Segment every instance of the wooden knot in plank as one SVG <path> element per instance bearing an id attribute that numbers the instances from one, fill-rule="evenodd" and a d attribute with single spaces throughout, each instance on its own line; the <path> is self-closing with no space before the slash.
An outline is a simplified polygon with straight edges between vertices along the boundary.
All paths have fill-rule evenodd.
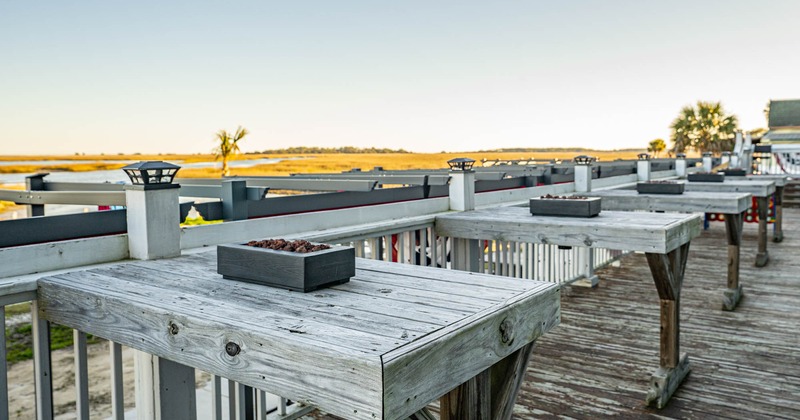
<path id="1" fill-rule="evenodd" d="M 499 329 L 501 336 L 501 341 L 506 344 L 510 345 L 513 341 L 514 338 L 513 335 L 514 334 L 512 322 L 507 318 L 501 322 Z"/>

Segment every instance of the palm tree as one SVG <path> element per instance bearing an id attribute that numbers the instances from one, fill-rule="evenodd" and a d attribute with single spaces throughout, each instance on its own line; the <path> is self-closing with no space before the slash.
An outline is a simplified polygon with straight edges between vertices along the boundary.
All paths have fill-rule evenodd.
<path id="1" fill-rule="evenodd" d="M 222 158 L 222 176 L 230 176 L 230 171 L 228 165 L 228 159 L 232 156 L 240 152 L 238 142 L 248 135 L 249 131 L 243 127 L 239 126 L 233 135 L 224 130 L 218 131 L 215 136 L 218 143 L 214 150 L 215 156 L 215 160 Z"/>
<path id="2" fill-rule="evenodd" d="M 655 157 L 659 157 L 657 156 L 666 149 L 666 142 L 662 139 L 658 138 L 653 140 L 649 142 L 648 148 L 648 152 L 652 152 Z"/>
<path id="3" fill-rule="evenodd" d="M 677 153 L 691 149 L 701 152 L 719 153 L 723 151 L 732 151 L 735 144 L 735 133 L 738 129 L 738 118 L 734 115 L 726 115 L 720 102 L 714 103 L 710 102 L 698 101 L 696 108 L 692 106 L 687 106 L 681 109 L 679 115 L 673 122 L 670 127 L 672 131 L 671 138 L 673 145 L 673 151 Z"/>

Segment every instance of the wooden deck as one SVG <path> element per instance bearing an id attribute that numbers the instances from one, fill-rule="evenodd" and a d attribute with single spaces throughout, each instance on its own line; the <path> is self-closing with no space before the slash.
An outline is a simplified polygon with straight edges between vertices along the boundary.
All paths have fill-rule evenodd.
<path id="1" fill-rule="evenodd" d="M 681 327 L 681 350 L 689 354 L 692 372 L 663 410 L 645 408 L 644 401 L 649 379 L 658 360 L 658 298 L 643 254 L 625 257 L 619 266 L 598 271 L 601 281 L 596 289 L 565 287 L 562 297 L 562 324 L 537 341 L 526 379 L 517 401 L 514 418 L 523 419 L 561 418 L 594 419 L 607 417 L 696 419 L 717 418 L 753 419 L 800 419 L 800 209 L 785 209 L 784 215 L 785 240 L 781 243 L 769 242 L 771 260 L 765 268 L 753 267 L 757 244 L 757 224 L 745 224 L 742 252 L 741 276 L 745 296 L 734 313 L 720 310 L 725 281 L 727 252 L 723 224 L 718 222 L 692 242 L 682 295 Z M 332 419 L 336 417 L 317 414 L 316 418 Z"/>
<path id="2" fill-rule="evenodd" d="M 756 246 L 757 224 L 746 224 L 743 235 L 741 276 L 745 297 L 735 312 L 721 312 L 721 292 L 725 285 L 726 253 L 723 224 L 718 222 L 692 242 L 682 295 L 681 327 L 681 348 L 690 356 L 692 372 L 664 409 L 658 411 L 646 408 L 643 404 L 647 382 L 658 354 L 658 302 L 644 256 L 637 254 L 625 258 L 619 266 L 598 271 L 601 281 L 595 290 L 574 287 L 566 288 L 562 297 L 562 324 L 538 341 L 529 372 L 517 403 L 515 419 L 574 418 L 585 419 L 612 416 L 633 418 L 648 417 L 684 419 L 692 418 L 800 419 L 800 284 L 800 209 L 787 209 L 784 214 L 785 240 L 781 243 L 769 243 L 771 259 L 765 268 L 753 267 Z"/>

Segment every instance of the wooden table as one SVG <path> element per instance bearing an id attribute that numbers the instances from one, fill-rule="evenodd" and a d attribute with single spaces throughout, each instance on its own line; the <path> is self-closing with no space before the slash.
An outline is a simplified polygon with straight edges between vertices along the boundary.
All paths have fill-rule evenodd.
<path id="1" fill-rule="evenodd" d="M 461 240 L 496 240 L 629 250 L 645 252 L 660 300 L 660 365 L 652 377 L 646 401 L 660 408 L 664 406 L 690 370 L 688 356 L 680 353 L 679 340 L 680 323 L 679 318 L 680 296 L 690 241 L 701 233 L 702 227 L 702 216 L 672 213 L 637 213 L 604 211 L 594 218 L 581 218 L 532 216 L 526 207 L 508 207 L 465 212 L 436 216 L 435 227 L 437 234 Z"/>
<path id="2" fill-rule="evenodd" d="M 782 205 L 784 192 L 784 188 L 791 179 L 790 176 L 783 174 L 765 174 L 761 175 L 748 175 L 744 180 L 753 181 L 767 180 L 775 182 L 775 198 L 774 202 L 775 206 L 775 216 L 773 238 L 773 242 L 782 242 L 784 237 L 782 229 Z"/>
<path id="3" fill-rule="evenodd" d="M 426 418 L 425 405 L 442 396 L 443 419 L 469 418 L 482 419 L 509 418 L 535 340 L 560 322 L 560 285 L 439 269 L 357 259 L 357 273 L 348 283 L 306 294 L 224 279 L 216 273 L 215 251 L 165 260 L 142 261 L 46 277 L 39 280 L 39 304 L 44 318 L 121 344 L 215 374 L 350 419 Z M 232 356 L 229 348 L 241 350 Z"/>
<path id="4" fill-rule="evenodd" d="M 757 200 L 759 224 L 758 235 L 758 250 L 755 265 L 757 267 L 763 267 L 768 263 L 769 259 L 767 247 L 767 228 L 769 204 L 769 199 L 775 192 L 775 182 L 768 180 L 758 180 L 754 181 L 742 180 L 737 180 L 733 179 L 727 179 L 723 182 L 686 182 L 685 192 L 729 192 L 749 193 L 753 195 Z"/>
<path id="5" fill-rule="evenodd" d="M 606 190 L 581 193 L 582 195 L 602 197 L 602 210 L 613 210 L 631 211 L 640 210 L 697 213 L 719 213 L 725 215 L 726 234 L 728 249 L 727 276 L 727 288 L 724 292 L 723 302 L 722 306 L 724 310 L 734 310 L 742 296 L 742 287 L 740 283 L 740 249 L 742 234 L 744 212 L 750 207 L 752 196 L 748 193 L 715 193 L 687 192 L 675 195 L 667 194 L 641 194 L 633 190 Z"/>

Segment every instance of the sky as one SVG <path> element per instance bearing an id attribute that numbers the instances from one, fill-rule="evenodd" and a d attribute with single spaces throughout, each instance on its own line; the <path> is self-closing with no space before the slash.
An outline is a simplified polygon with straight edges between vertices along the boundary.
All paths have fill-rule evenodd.
<path id="1" fill-rule="evenodd" d="M 400 148 L 420 152 L 459 151 L 519 147 L 582 147 L 606 149 L 645 147 L 652 138 L 669 138 L 669 125 L 682 108 L 699 100 L 721 101 L 727 111 L 738 116 L 742 130 L 766 126 L 763 110 L 770 99 L 800 98 L 800 4 L 797 0 L 547 1 L 228 1 L 0 1 L 0 154 L 203 153 L 213 149 L 214 132 L 244 126 L 252 133 L 240 144 L 244 153 L 293 146 L 346 146 Z"/>

